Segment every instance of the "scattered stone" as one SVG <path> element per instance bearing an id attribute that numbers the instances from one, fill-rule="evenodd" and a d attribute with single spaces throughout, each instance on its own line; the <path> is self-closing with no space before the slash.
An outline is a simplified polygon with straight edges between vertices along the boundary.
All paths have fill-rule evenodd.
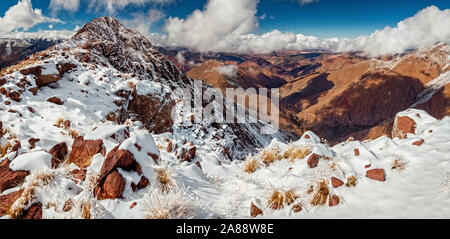
<path id="1" fill-rule="evenodd" d="M 416 124 L 414 120 L 407 116 L 401 116 L 395 118 L 392 134 L 393 137 L 396 137 L 401 139 L 406 138 L 408 133 L 415 134 L 415 130 Z"/>
<path id="2" fill-rule="evenodd" d="M 317 167 L 319 162 L 320 156 L 314 153 L 308 158 L 307 163 L 310 168 L 314 168 Z"/>
<path id="3" fill-rule="evenodd" d="M 341 180 L 335 177 L 332 177 L 331 180 L 333 188 L 337 188 L 342 186 L 343 184 L 344 186 L 344 182 Z"/>
<path id="4" fill-rule="evenodd" d="M 38 138 L 31 138 L 28 140 L 29 146 L 30 144 L 30 149 L 34 149 L 35 147 L 35 143 L 41 140 Z"/>
<path id="5" fill-rule="evenodd" d="M 383 182 L 385 181 L 385 173 L 384 169 L 371 169 L 366 171 L 366 177 L 371 179 Z"/>
<path id="6" fill-rule="evenodd" d="M 259 208 L 252 202 L 250 208 L 250 213 L 251 217 L 255 218 L 256 217 L 259 215 L 263 215 L 263 211 Z"/>
<path id="7" fill-rule="evenodd" d="M 47 100 L 47 101 L 58 105 L 62 105 L 64 104 L 60 98 L 56 97 L 52 97 L 48 99 Z"/>
<path id="8" fill-rule="evenodd" d="M 96 154 L 101 153 L 104 157 L 106 149 L 103 144 L 103 140 L 84 140 L 82 135 L 75 138 L 73 143 L 71 152 L 69 157 L 67 161 L 67 164 L 73 163 L 81 168 L 85 168 L 90 166 L 92 157 Z"/>
<path id="9" fill-rule="evenodd" d="M 49 151 L 49 155 L 50 153 L 52 156 L 52 168 L 54 168 L 54 169 L 58 167 L 60 163 L 64 161 L 66 157 L 68 152 L 68 148 L 65 142 L 63 142 L 53 146 Z"/>
<path id="10" fill-rule="evenodd" d="M 353 150 L 355 151 L 354 152 L 355 156 L 359 156 L 360 154 L 359 149 L 357 148 Z"/>
<path id="11" fill-rule="evenodd" d="M 330 195 L 329 198 L 329 207 L 333 207 L 338 205 L 340 201 L 340 198 L 336 195 L 332 194 L 334 195 Z"/>
<path id="12" fill-rule="evenodd" d="M 418 146 L 420 146 L 425 142 L 424 139 L 420 139 L 422 140 L 419 140 L 413 143 L 413 145 Z"/>

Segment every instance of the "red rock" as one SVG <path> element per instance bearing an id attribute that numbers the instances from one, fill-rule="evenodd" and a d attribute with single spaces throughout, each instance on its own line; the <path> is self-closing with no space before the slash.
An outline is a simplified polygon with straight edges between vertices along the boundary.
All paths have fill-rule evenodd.
<path id="1" fill-rule="evenodd" d="M 170 153 L 171 151 L 172 153 L 173 147 L 172 141 L 169 141 L 166 148 L 166 151 Z"/>
<path id="2" fill-rule="evenodd" d="M 133 209 L 137 204 L 138 203 L 134 202 L 130 205 L 130 209 Z"/>
<path id="3" fill-rule="evenodd" d="M 63 124 L 64 128 L 68 129 L 68 127 L 69 129 L 71 125 L 71 121 L 69 120 L 64 120 Z"/>
<path id="4" fill-rule="evenodd" d="M 333 207 L 338 205 L 340 201 L 340 198 L 336 195 L 330 195 L 329 198 L 329 207 Z"/>
<path id="5" fill-rule="evenodd" d="M 199 161 L 196 161 L 195 164 L 196 165 L 201 169 L 202 169 L 202 167 Z"/>
<path id="6" fill-rule="evenodd" d="M 14 152 L 18 151 L 21 147 L 21 145 L 20 141 L 17 141 L 12 148 L 11 151 Z"/>
<path id="7" fill-rule="evenodd" d="M 117 168 L 121 168 L 127 170 L 132 170 L 136 171 L 136 163 L 134 159 L 134 156 L 130 151 L 126 150 L 118 150 L 119 146 L 117 146 L 110 152 L 109 152 L 103 164 L 100 172 L 99 181 L 103 180 L 106 176 L 117 169 Z"/>
<path id="8" fill-rule="evenodd" d="M 6 195 L 0 196 L 0 217 L 7 215 L 8 212 L 13 203 L 19 198 L 23 191 L 23 189 L 21 189 L 21 190 L 10 193 Z"/>
<path id="9" fill-rule="evenodd" d="M 12 103 L 8 101 L 5 101 L 4 104 L 6 105 L 10 105 Z"/>
<path id="10" fill-rule="evenodd" d="M 299 204 L 295 204 L 292 209 L 293 211 L 293 212 L 297 213 L 301 212 L 303 208 L 302 209 L 302 205 L 298 203 Z"/>
<path id="11" fill-rule="evenodd" d="M 396 118 L 394 124 L 392 132 L 392 136 L 395 137 L 402 138 L 400 139 L 406 138 L 408 133 L 415 134 L 415 130 L 416 124 L 414 121 L 414 120 L 407 116 L 401 116 Z"/>
<path id="12" fill-rule="evenodd" d="M 250 208 L 250 213 L 251 217 L 255 218 L 256 217 L 259 215 L 263 215 L 263 211 L 259 208 L 252 202 Z"/>
<path id="13" fill-rule="evenodd" d="M 9 98 L 12 100 L 17 101 L 15 102 L 20 102 L 21 100 L 20 93 L 16 91 L 11 91 L 13 92 L 9 92 L 9 94 L 7 93 Z"/>
<path id="14" fill-rule="evenodd" d="M 86 177 L 87 170 L 85 169 L 75 169 L 69 172 L 71 173 L 69 173 L 73 178 L 72 180 L 76 183 L 78 183 L 80 181 L 84 181 Z"/>
<path id="15" fill-rule="evenodd" d="M 142 148 L 139 144 L 135 143 L 134 146 L 139 150 L 137 151 L 141 151 Z"/>
<path id="16" fill-rule="evenodd" d="M 33 95 L 37 95 L 38 89 L 38 87 L 34 87 L 34 88 L 27 89 L 31 92 L 32 92 Z"/>
<path id="17" fill-rule="evenodd" d="M 37 67 L 33 67 L 26 69 L 24 69 L 20 70 L 20 73 L 24 74 L 22 75 L 27 75 L 31 74 L 36 76 L 36 84 L 38 87 L 45 86 L 49 85 L 50 83 L 54 83 L 60 80 L 60 76 L 59 74 L 55 75 L 42 75 L 42 67 L 40 66 L 35 66 Z"/>
<path id="18" fill-rule="evenodd" d="M 150 182 L 145 176 L 143 176 L 137 185 L 133 183 L 132 182 L 131 187 L 133 191 L 134 192 L 138 190 L 142 189 L 148 186 Z"/>
<path id="19" fill-rule="evenodd" d="M 371 164 L 367 164 L 369 165 L 365 165 L 365 168 L 370 168 L 371 166 Z"/>
<path id="20" fill-rule="evenodd" d="M 319 162 L 320 156 L 314 153 L 308 158 L 307 163 L 310 168 L 314 168 L 317 167 Z"/>
<path id="21" fill-rule="evenodd" d="M 425 142 L 424 139 L 420 139 L 422 140 L 419 140 L 413 143 L 413 145 L 418 146 L 420 146 Z"/>
<path id="22" fill-rule="evenodd" d="M 354 152 L 355 156 L 359 156 L 360 154 L 359 149 L 357 148 L 353 150 L 355 151 Z"/>
<path id="23" fill-rule="evenodd" d="M 30 145 L 30 149 L 34 149 L 35 147 L 35 143 L 41 140 L 37 138 L 30 138 L 28 141 L 28 142 Z"/>
<path id="24" fill-rule="evenodd" d="M 339 179 L 335 177 L 332 177 L 331 180 L 333 188 L 337 188 L 343 185 L 345 183 Z"/>
<path id="25" fill-rule="evenodd" d="M 24 213 L 23 219 L 42 219 L 42 204 L 40 203 L 35 203 L 31 205 Z"/>
<path id="26" fill-rule="evenodd" d="M 120 198 L 122 195 L 125 185 L 125 180 L 122 176 L 118 171 L 115 171 L 109 174 L 108 174 L 106 178 L 101 186 L 101 192 L 97 194 L 97 198 L 100 200 L 105 199 L 111 199 Z"/>
<path id="27" fill-rule="evenodd" d="M 56 97 L 52 97 L 48 99 L 47 100 L 47 101 L 58 105 L 63 105 L 63 103 L 60 98 Z"/>
<path id="28" fill-rule="evenodd" d="M 2 85 L 6 84 L 7 80 L 5 79 L 0 79 L 0 86 L 4 86 Z"/>
<path id="29" fill-rule="evenodd" d="M 371 179 L 383 182 L 385 181 L 385 173 L 384 169 L 371 169 L 366 171 L 366 177 Z"/>
<path id="30" fill-rule="evenodd" d="M 60 163 L 64 161 L 67 155 L 68 151 L 68 150 L 67 146 L 65 142 L 63 142 L 53 146 L 49 151 L 49 155 L 50 153 L 52 156 L 52 168 L 54 168 L 54 169 L 58 167 Z"/>
<path id="31" fill-rule="evenodd" d="M 66 212 L 70 211 L 72 209 L 74 205 L 72 200 L 70 199 L 66 201 L 63 207 L 63 211 Z"/>
<path id="32" fill-rule="evenodd" d="M 28 171 L 14 171 L 9 168 L 10 161 L 6 157 L 0 164 L 0 193 L 1 193 L 6 190 L 14 187 L 20 184 L 25 178 L 29 173 Z"/>
<path id="33" fill-rule="evenodd" d="M 30 107 L 27 107 L 27 108 L 31 113 L 35 113 L 35 112 L 34 108 Z"/>
<path id="34" fill-rule="evenodd" d="M 106 150 L 103 144 L 103 140 L 84 140 L 82 136 L 78 136 L 80 137 L 76 137 L 73 143 L 71 152 L 66 164 L 75 163 L 79 168 L 84 168 L 88 167 L 91 163 L 91 158 L 96 154 L 100 153 L 104 156 Z"/>
<path id="35" fill-rule="evenodd" d="M 189 149 L 183 148 L 181 148 L 181 152 L 178 157 L 179 159 L 183 159 L 181 161 L 183 162 L 188 161 L 186 162 L 190 162 L 195 158 L 196 154 L 196 147 L 190 147 Z"/>
<path id="36" fill-rule="evenodd" d="M 70 63 L 60 63 L 58 66 L 58 71 L 60 76 L 61 76 L 65 73 L 77 67 L 77 65 Z"/>
<path id="37" fill-rule="evenodd" d="M 194 145 L 193 141 L 190 141 L 189 146 L 194 146 Z"/>
<path id="38" fill-rule="evenodd" d="M 304 138 L 309 139 L 310 139 L 310 137 L 307 133 Z"/>

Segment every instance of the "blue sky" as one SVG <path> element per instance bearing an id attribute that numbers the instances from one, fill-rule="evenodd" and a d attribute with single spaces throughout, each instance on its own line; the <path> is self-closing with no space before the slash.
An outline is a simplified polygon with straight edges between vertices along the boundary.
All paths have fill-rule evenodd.
<path id="1" fill-rule="evenodd" d="M 281 31 L 290 31 L 323 38 L 336 37 L 355 37 L 372 33 L 375 29 L 382 29 L 386 26 L 394 26 L 401 20 L 411 16 L 427 6 L 434 5 L 442 9 L 450 9 L 450 0 L 379 0 L 375 1 L 353 0 L 325 0 L 303 5 L 294 0 L 261 0 L 257 6 L 257 16 L 266 16 L 259 19 L 259 27 L 253 30 L 254 33 L 262 33 L 277 29 Z M 158 9 L 167 16 L 185 18 L 194 10 L 203 8 L 208 0 L 177 0 L 168 4 L 155 4 L 151 2 L 141 5 L 128 5 L 111 13 L 104 9 L 95 10 L 88 7 L 88 1 L 82 0 L 77 11 L 60 10 L 55 13 L 49 8 L 50 0 L 31 0 L 33 8 L 42 9 L 43 15 L 57 18 L 65 22 L 64 24 L 55 23 L 53 29 L 72 29 L 77 25 L 81 26 L 96 16 L 110 15 L 120 18 L 131 18 L 133 13 L 144 13 L 149 9 Z M 12 6 L 17 4 L 17 0 L 1 0 L 0 5 L 0 17 L 4 16 L 5 12 Z M 151 28 L 151 32 L 163 32 L 164 18 L 154 23 Z M 32 31 L 48 29 L 48 23 L 41 23 L 27 30 Z"/>

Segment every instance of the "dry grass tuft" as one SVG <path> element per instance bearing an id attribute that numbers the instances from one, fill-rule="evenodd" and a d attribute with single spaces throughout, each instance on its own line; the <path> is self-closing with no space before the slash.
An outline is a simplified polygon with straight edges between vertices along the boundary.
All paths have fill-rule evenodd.
<path id="1" fill-rule="evenodd" d="M 81 206 L 82 214 L 82 218 L 85 219 L 91 219 L 91 203 L 88 201 L 84 202 Z"/>
<path id="2" fill-rule="evenodd" d="M 195 206 L 191 203 L 192 199 L 188 197 L 187 190 L 176 188 L 168 193 L 161 193 L 156 190 L 150 191 L 145 200 L 146 207 L 145 211 L 148 213 L 144 216 L 148 219 L 191 219 L 195 217 Z"/>
<path id="3" fill-rule="evenodd" d="M 71 138 L 75 138 L 79 136 L 79 134 L 76 130 L 70 129 L 69 128 L 68 133 Z"/>
<path id="4" fill-rule="evenodd" d="M 249 174 L 253 173 L 260 168 L 260 164 L 256 158 L 252 157 L 248 159 L 244 162 L 244 172 Z"/>
<path id="5" fill-rule="evenodd" d="M 9 211 L 9 216 L 12 218 L 19 218 L 22 214 L 23 210 L 35 199 L 35 192 L 36 188 L 48 185 L 52 182 L 54 178 L 54 174 L 44 173 L 38 173 L 31 176 L 29 181 L 23 185 L 24 189 L 21 195 L 14 203 L 11 207 Z"/>
<path id="6" fill-rule="evenodd" d="M 406 168 L 407 162 L 406 162 L 403 160 L 399 159 L 395 159 L 392 163 L 392 170 L 402 171 L 403 170 Z"/>
<path id="7" fill-rule="evenodd" d="M 270 165 L 272 163 L 276 161 L 274 160 L 281 160 L 282 158 L 282 157 L 278 150 L 272 149 L 264 149 L 260 154 L 260 156 L 262 160 L 266 165 Z"/>
<path id="8" fill-rule="evenodd" d="M 318 188 L 314 195 L 312 200 L 311 203 L 314 206 L 323 205 L 326 203 L 328 195 L 329 195 L 329 189 L 327 184 L 326 181 L 323 181 L 318 184 Z"/>
<path id="9" fill-rule="evenodd" d="M 347 178 L 347 181 L 345 185 L 347 187 L 351 187 L 351 186 L 355 187 L 356 185 L 356 178 L 353 176 L 351 176 Z"/>
<path id="10" fill-rule="evenodd" d="M 173 174 L 171 169 L 167 166 L 162 166 L 164 167 L 157 167 L 153 168 L 156 174 L 155 177 L 156 181 L 159 183 L 160 187 L 160 189 L 164 192 L 169 192 L 176 184 L 175 180 L 173 178 Z"/>
<path id="11" fill-rule="evenodd" d="M 292 145 L 289 149 L 284 152 L 283 157 L 287 159 L 290 159 L 291 162 L 293 162 L 297 159 L 302 159 L 304 158 L 311 153 L 311 150 L 307 148 L 300 148 L 292 147 Z"/>
<path id="12" fill-rule="evenodd" d="M 284 208 L 285 205 L 289 205 L 293 203 L 298 197 L 295 193 L 295 189 L 291 189 L 285 192 L 279 191 L 274 191 L 268 201 L 268 207 L 269 207 L 276 210 L 279 209 Z"/>
<path id="13" fill-rule="evenodd" d="M 0 153 L 1 157 L 4 157 L 8 152 L 8 151 L 12 146 L 10 142 L 7 142 L 7 143 L 1 146 L 0 149 Z"/>
<path id="14" fill-rule="evenodd" d="M 59 128 L 62 127 L 63 122 L 64 124 L 65 119 L 61 117 L 59 117 L 54 125 L 55 126 Z"/>

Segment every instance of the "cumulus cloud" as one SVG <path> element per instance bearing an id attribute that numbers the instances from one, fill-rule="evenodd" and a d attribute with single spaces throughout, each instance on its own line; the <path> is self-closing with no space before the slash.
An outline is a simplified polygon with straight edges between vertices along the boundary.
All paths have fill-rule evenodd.
<path id="1" fill-rule="evenodd" d="M 207 4 L 203 10 L 196 10 L 185 19 L 181 19 L 177 17 L 168 19 L 165 28 L 168 33 L 169 40 L 174 42 L 179 45 L 196 49 L 202 51 L 217 51 L 230 49 L 230 47 L 235 48 L 236 40 L 240 38 L 243 34 L 246 34 L 255 29 L 258 25 L 256 13 L 258 0 L 209 0 Z"/>
<path id="2" fill-rule="evenodd" d="M 435 6 L 430 6 L 418 12 L 417 14 L 398 23 L 396 27 L 394 28 L 387 27 L 382 30 L 379 30 L 368 36 L 364 36 L 348 41 L 342 41 L 337 50 L 340 51 L 361 51 L 366 52 L 370 55 L 375 56 L 390 53 L 400 53 L 408 49 L 423 47 L 434 43 L 438 41 L 450 42 L 450 28 L 448 24 L 450 23 L 450 9 L 441 10 Z"/>
<path id="3" fill-rule="evenodd" d="M 149 9 L 146 14 L 136 13 L 132 14 L 134 18 L 128 19 L 123 19 L 121 20 L 124 25 L 128 27 L 136 30 L 145 36 L 149 37 L 151 36 L 150 31 L 151 27 L 154 23 L 159 21 L 165 17 L 165 15 L 162 11 L 155 9 Z"/>
<path id="4" fill-rule="evenodd" d="M 62 9 L 65 10 L 67 10 L 73 12 L 77 11 L 80 5 L 80 0 L 51 0 L 50 3 L 49 7 L 52 11 L 54 13 Z"/>
<path id="5" fill-rule="evenodd" d="M 253 34 L 249 33 L 258 26 L 256 11 L 257 0 L 210 0 L 203 11 L 197 10 L 185 19 L 170 18 L 165 26 L 169 36 L 162 38 L 166 42 L 160 42 L 161 45 L 182 46 L 192 48 L 201 51 L 220 51 L 254 53 L 268 53 L 283 50 L 304 50 L 319 49 L 342 52 L 357 51 L 363 52 L 370 56 L 377 56 L 389 53 L 401 53 L 408 49 L 419 48 L 440 41 L 450 42 L 450 29 L 446 23 L 450 23 L 450 9 L 441 10 L 435 6 L 428 7 L 420 11 L 415 15 L 400 22 L 393 28 L 389 27 L 379 30 L 368 36 L 362 36 L 354 39 L 340 38 L 321 39 L 313 36 L 309 36 L 276 30 L 262 34 Z"/>
<path id="6" fill-rule="evenodd" d="M 113 13 L 117 10 L 123 9 L 124 8 L 129 5 L 140 6 L 144 6 L 144 5 L 149 3 L 158 4 L 167 4 L 175 2 L 177 0 L 94 0 L 90 1 L 90 8 L 94 8 L 96 10 L 106 9 L 108 13 Z"/>
<path id="7" fill-rule="evenodd" d="M 73 36 L 76 32 L 74 29 L 74 31 L 68 30 L 40 30 L 42 31 L 32 32 L 14 32 L 2 33 L 2 38 L 17 39 L 40 39 L 57 40 L 61 40 L 69 38 Z"/>
<path id="8" fill-rule="evenodd" d="M 31 0 L 19 0 L 17 4 L 9 8 L 5 13 L 4 17 L 0 17 L 0 32 L 9 32 L 20 29 L 27 30 L 36 25 L 41 23 L 48 22 L 62 22 L 57 19 L 44 16 L 41 9 L 33 9 L 32 6 Z"/>
<path id="9" fill-rule="evenodd" d="M 235 77 L 237 75 L 238 67 L 235 65 L 231 65 L 231 64 L 229 65 L 224 65 L 216 67 L 215 70 L 224 75 L 230 77 Z"/>
<path id="10" fill-rule="evenodd" d="M 319 2 L 319 0 L 298 0 L 299 4 L 303 6 L 304 5 L 316 2 Z"/>

